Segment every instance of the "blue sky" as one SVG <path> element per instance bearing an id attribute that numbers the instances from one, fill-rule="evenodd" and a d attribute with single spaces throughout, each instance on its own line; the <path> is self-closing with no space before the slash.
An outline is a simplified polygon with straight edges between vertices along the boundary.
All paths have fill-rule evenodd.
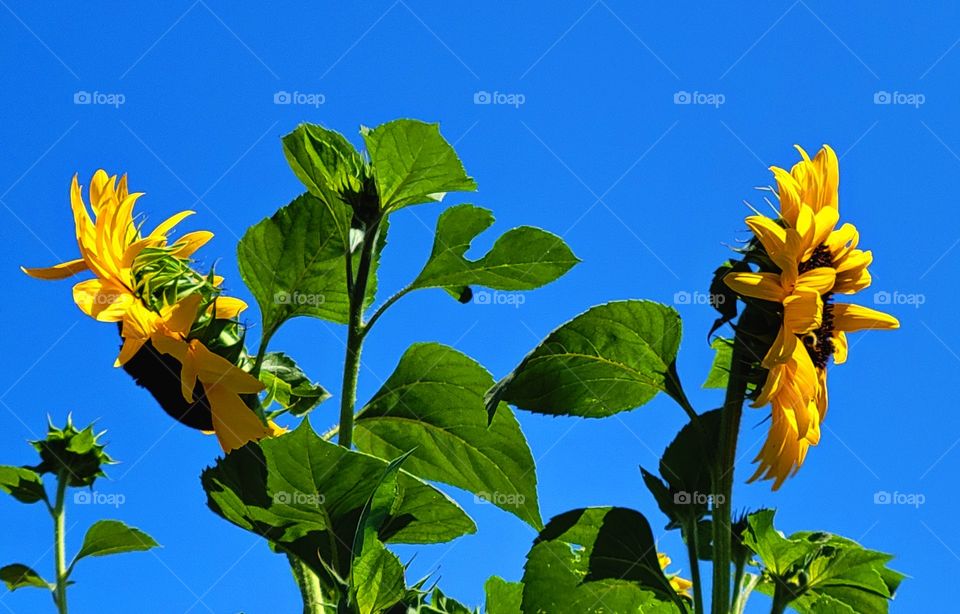
<path id="1" fill-rule="evenodd" d="M 856 334 L 847 364 L 831 372 L 831 404 L 820 445 L 779 493 L 744 481 L 765 431 L 760 410 L 745 413 L 735 506 L 776 506 L 781 530 L 827 529 L 897 555 L 893 566 L 910 575 L 892 609 L 896 612 L 938 611 L 949 606 L 944 581 L 960 575 L 960 537 L 953 517 L 960 423 L 950 385 L 960 369 L 960 330 L 951 325 L 960 257 L 954 185 L 960 176 L 960 123 L 956 122 L 960 7 L 914 10 L 900 2 L 778 1 L 734 8 L 727 4 L 597 2 L 471 4 L 406 0 L 353 3 L 271 3 L 267 6 L 200 0 L 147 5 L 113 2 L 47 8 L 41 3 L 0 0 L 0 56 L 2 63 L 0 199 L 4 351 L 0 360 L 0 463 L 32 462 L 25 440 L 41 436 L 47 415 L 105 427 L 116 464 L 96 491 L 123 496 L 120 506 L 72 506 L 70 550 L 95 518 L 116 517 L 150 532 L 164 547 L 159 551 L 86 561 L 70 593 L 75 611 L 126 612 L 145 608 L 167 612 L 294 612 L 298 597 L 285 563 L 261 542 L 208 512 L 197 475 L 219 452 L 215 441 L 173 423 L 123 372 L 111 368 L 119 340 L 110 328 L 85 318 L 70 301 L 70 284 L 29 280 L 16 267 L 55 263 L 76 253 L 68 205 L 68 180 L 78 171 L 84 184 L 96 168 L 129 173 L 131 188 L 148 193 L 137 207 L 156 221 L 186 207 L 199 212 L 182 229 L 209 228 L 217 237 L 202 251 L 205 264 L 217 262 L 230 291 L 250 300 L 237 272 L 235 245 L 245 229 L 296 196 L 302 189 L 284 161 L 278 139 L 301 121 L 319 122 L 357 139 L 356 128 L 404 116 L 439 122 L 481 188 L 466 200 L 493 209 L 498 222 L 477 244 L 478 253 L 506 228 L 531 223 L 562 235 L 584 262 L 555 284 L 527 295 L 522 305 L 457 305 L 438 290 L 410 295 L 381 321 L 365 352 L 359 396 L 372 395 L 410 343 L 431 339 L 454 345 L 502 377 L 549 330 L 592 305 L 613 299 L 694 297 L 678 307 L 686 323 L 679 370 L 695 406 L 703 412 L 720 404 L 719 392 L 698 390 L 711 360 L 705 336 L 714 314 L 698 301 L 732 242 L 744 236 L 742 201 L 762 202 L 754 187 L 770 183 L 767 166 L 793 164 L 795 142 L 811 150 L 830 142 L 841 157 L 841 216 L 860 227 L 863 245 L 875 251 L 874 285 L 857 298 L 899 316 L 902 330 Z M 599 422 L 520 415 L 538 466 L 541 507 L 546 518 L 577 506 L 615 504 L 640 508 L 658 529 L 665 523 L 642 484 L 637 465 L 652 466 L 685 418 L 669 398 L 659 398 L 641 409 Z M 477 605 L 488 575 L 518 579 L 534 531 L 514 517 L 454 492 L 479 525 L 479 533 L 450 544 L 401 550 L 405 559 L 416 553 L 410 576 L 436 572 L 448 594 Z M 394 291 L 414 276 L 428 253 L 439 205 L 424 205 L 397 214 L 392 223 L 381 288 Z M 336 390 L 344 330 L 318 320 L 298 319 L 276 336 L 273 346 L 294 355 L 314 378 Z M 0 512 L 6 527 L 0 562 L 24 562 L 50 573 L 49 520 L 43 512 L 2 498 Z M 0 611 L 33 612 L 51 608 L 46 594 L 0 594 Z M 881 491 L 922 496 L 923 505 L 874 504 Z M 685 570 L 679 536 L 659 532 L 660 546 Z M 311 419 L 318 431 L 335 422 L 335 403 L 327 403 Z M 293 104 L 274 104 L 277 92 L 290 92 Z M 753 612 L 770 607 L 758 596 Z"/>

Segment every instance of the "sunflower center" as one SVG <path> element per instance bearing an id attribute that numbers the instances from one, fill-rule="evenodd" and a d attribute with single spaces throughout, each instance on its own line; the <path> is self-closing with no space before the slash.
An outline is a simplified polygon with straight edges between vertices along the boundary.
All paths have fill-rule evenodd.
<path id="1" fill-rule="evenodd" d="M 801 339 L 816 368 L 824 369 L 829 359 L 833 354 L 835 349 L 833 343 L 834 321 L 832 297 L 834 293 L 828 292 L 822 296 L 823 308 L 821 325 L 816 329 L 802 336 Z M 799 264 L 798 269 L 801 274 L 819 267 L 834 267 L 832 255 L 827 247 L 821 243 L 813 252 L 809 259 Z"/>
<path id="2" fill-rule="evenodd" d="M 823 243 L 814 249 L 809 259 L 799 264 L 798 269 L 801 274 L 817 268 L 826 267 L 833 267 L 833 259 L 830 251 Z"/>

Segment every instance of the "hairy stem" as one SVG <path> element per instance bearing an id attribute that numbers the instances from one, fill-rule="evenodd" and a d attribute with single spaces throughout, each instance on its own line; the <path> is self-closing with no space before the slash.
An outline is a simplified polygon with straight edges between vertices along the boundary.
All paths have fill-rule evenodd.
<path id="1" fill-rule="evenodd" d="M 67 598 L 67 583 L 69 573 L 66 564 L 65 530 L 66 519 L 65 495 L 68 479 L 67 473 L 61 472 L 58 477 L 55 501 L 52 512 L 54 523 L 55 576 L 54 599 L 60 614 L 68 613 Z"/>
<path id="2" fill-rule="evenodd" d="M 288 560 L 292 571 L 300 590 L 303 601 L 303 614 L 326 614 L 328 610 L 325 605 L 324 597 L 322 588 L 319 577 L 301 561 L 292 555 L 288 555 Z"/>
<path id="3" fill-rule="evenodd" d="M 356 274 L 349 288 L 349 314 L 347 342 L 342 383 L 340 417 L 338 444 L 347 448 L 351 447 L 361 353 L 365 328 L 363 320 L 364 305 L 369 277 L 380 229 L 379 221 L 375 221 L 365 232 Z M 352 259 L 348 259 L 347 266 L 352 267 Z"/>
<path id="4" fill-rule="evenodd" d="M 737 335 L 734 340 L 728 384 L 721 417 L 719 447 L 719 453 L 713 477 L 715 503 L 712 515 L 713 553 L 713 579 L 712 614 L 728 614 L 731 606 L 731 578 L 730 573 L 732 546 L 732 495 L 737 443 L 743 404 L 745 399 L 748 372 L 748 365 L 744 361 L 744 343 Z"/>

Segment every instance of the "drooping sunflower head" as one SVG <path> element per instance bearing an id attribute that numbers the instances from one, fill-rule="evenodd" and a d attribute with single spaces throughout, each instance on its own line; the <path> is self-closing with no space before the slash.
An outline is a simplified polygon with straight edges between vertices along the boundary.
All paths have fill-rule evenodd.
<path id="1" fill-rule="evenodd" d="M 802 159 L 788 171 L 772 166 L 780 204 L 778 216 L 751 215 L 745 220 L 754 237 L 742 251 L 742 267 L 725 275 L 724 283 L 748 304 L 742 320 L 759 326 L 737 328 L 752 339 L 768 340 L 766 348 L 756 350 L 760 368 L 766 372 L 762 383 L 752 392 L 756 407 L 770 404 L 772 415 L 768 438 L 758 458 L 760 468 L 753 478 L 773 479 L 775 489 L 801 466 L 809 448 L 820 442 L 819 426 L 827 411 L 826 370 L 831 359 L 837 365 L 847 360 L 847 332 L 865 329 L 891 329 L 900 326 L 896 318 L 862 306 L 836 303 L 836 295 L 852 295 L 869 286 L 872 253 L 858 248 L 859 232 L 850 222 L 836 228 L 839 221 L 839 167 L 835 152 L 825 144 L 812 160 L 798 145 Z M 763 317 L 748 317 L 759 312 Z"/>

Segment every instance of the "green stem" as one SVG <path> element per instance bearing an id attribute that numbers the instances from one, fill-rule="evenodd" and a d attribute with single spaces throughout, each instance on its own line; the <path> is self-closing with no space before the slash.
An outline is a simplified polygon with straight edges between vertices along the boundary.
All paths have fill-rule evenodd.
<path id="1" fill-rule="evenodd" d="M 67 600 L 67 590 L 68 572 L 66 562 L 66 550 L 65 545 L 66 521 L 65 495 L 68 479 L 67 475 L 62 472 L 58 475 L 55 503 L 53 508 L 55 563 L 55 580 L 54 599 L 60 614 L 68 613 Z"/>
<path id="2" fill-rule="evenodd" d="M 395 303 L 413 290 L 412 284 L 405 287 L 390 297 L 379 307 L 375 311 L 369 319 L 362 332 L 363 336 L 367 334 L 374 324 L 382 315 L 388 309 Z"/>
<path id="3" fill-rule="evenodd" d="M 743 341 L 737 336 L 734 341 L 729 379 L 721 417 L 718 461 L 713 478 L 715 503 L 712 516 L 713 550 L 713 579 L 712 614 L 728 614 L 731 606 L 731 582 L 730 571 L 732 547 L 732 495 L 737 443 L 743 404 L 746 392 L 748 366 L 744 359 Z"/>
<path id="4" fill-rule="evenodd" d="M 319 577 L 301 561 L 292 555 L 288 555 L 288 560 L 292 571 L 300 590 L 303 602 L 303 614 L 324 614 L 328 611 L 324 604 L 324 596 Z"/>
<path id="5" fill-rule="evenodd" d="M 688 555 L 691 572 L 691 581 L 693 585 L 694 599 L 694 610 L 695 614 L 704 614 L 702 591 L 702 585 L 700 571 L 698 551 L 699 549 L 698 539 L 697 522 L 695 519 L 687 523 L 687 540 Z"/>
<path id="6" fill-rule="evenodd" d="M 351 447 L 361 353 L 365 328 L 363 321 L 363 314 L 370 271 L 380 231 L 380 224 L 378 219 L 365 231 L 360 258 L 355 277 L 349 288 L 349 309 L 348 332 L 341 395 L 340 422 L 338 444 L 347 448 Z M 348 259 L 348 267 L 352 266 L 352 259 Z"/>
<path id="7" fill-rule="evenodd" d="M 760 579 L 759 575 L 748 574 L 744 574 L 741 582 L 737 589 L 737 593 L 734 597 L 733 609 L 733 614 L 743 614 L 748 599 L 753 590 Z"/>
<path id="8" fill-rule="evenodd" d="M 786 608 L 790 600 L 786 592 L 782 590 L 778 587 L 775 592 L 771 609 L 771 614 L 783 614 L 786 610 Z"/>

